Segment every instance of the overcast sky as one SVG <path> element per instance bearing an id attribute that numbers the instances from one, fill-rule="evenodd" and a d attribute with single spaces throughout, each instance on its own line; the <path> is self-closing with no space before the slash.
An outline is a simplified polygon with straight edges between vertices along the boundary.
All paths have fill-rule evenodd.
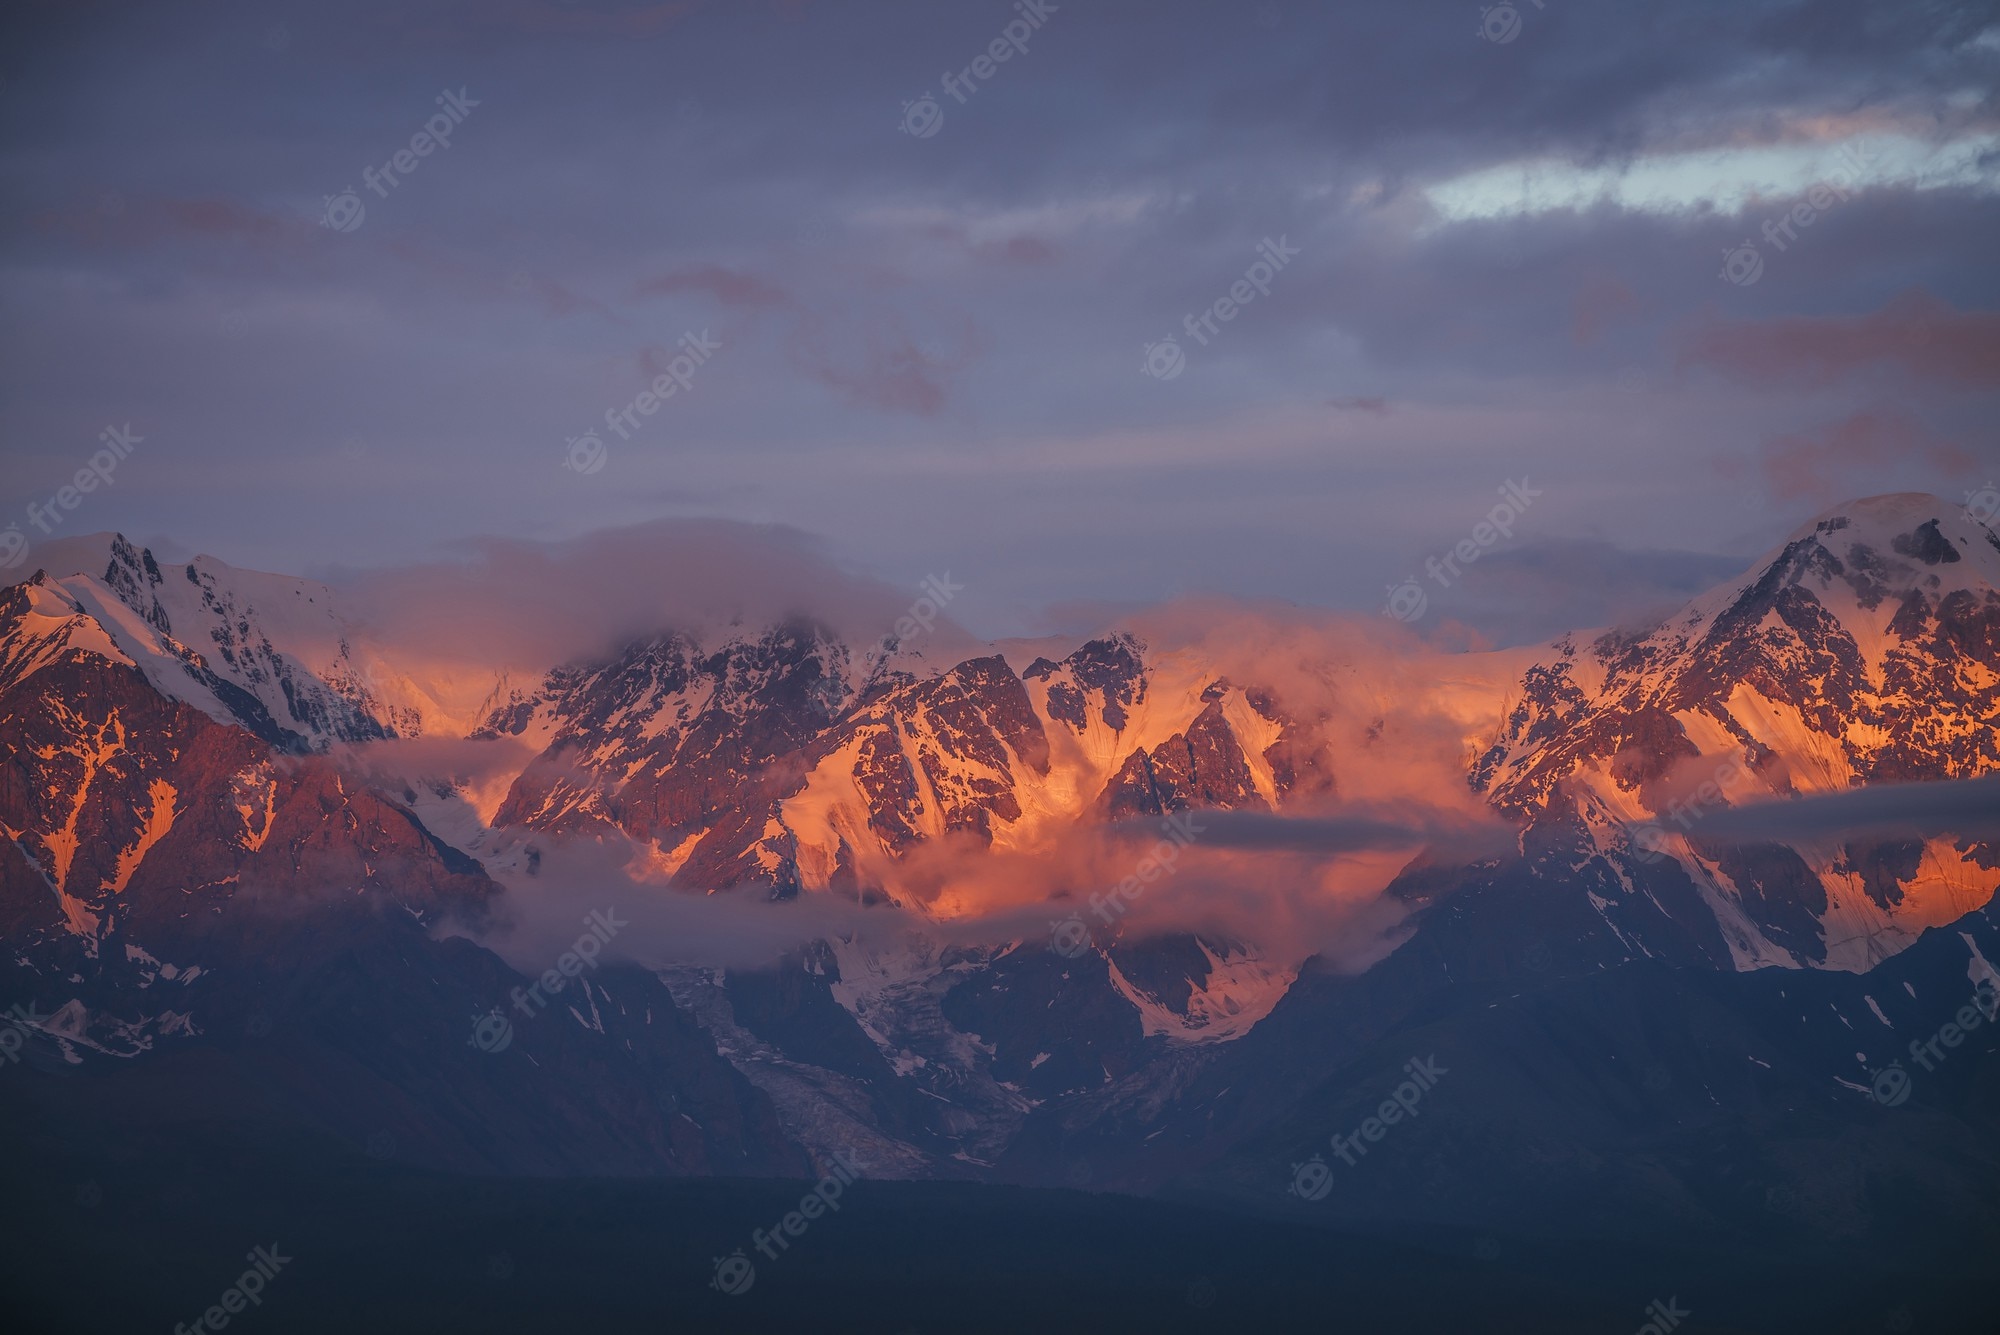
<path id="1" fill-rule="evenodd" d="M 2000 5 L 1846 3 L 1306 3 L 1302 0 L 1061 0 L 1027 21 L 1013 4 L 512 0 L 140 5 L 67 0 L 9 5 L 0 50 L 1 523 L 22 526 L 126 422 L 140 439 L 61 531 L 110 529 L 249 566 L 311 574 L 436 557 L 476 534 L 547 540 L 672 516 L 782 525 L 819 537 L 833 560 L 901 586 L 944 571 L 967 590 L 953 612 L 987 635 L 1079 628 L 1104 611 L 1192 592 L 1362 609 L 1472 531 L 1510 480 L 1539 492 L 1486 557 L 1506 597 L 1489 612 L 1498 638 L 1683 596 L 1840 499 L 1893 489 L 1961 496 L 1999 474 Z M 606 419 L 678 369 L 686 388 L 616 428 Z M 1018 20 L 1006 61 L 973 65 Z M 433 118 L 443 140 L 396 160 Z M 675 364 L 684 334 L 721 346 Z"/>

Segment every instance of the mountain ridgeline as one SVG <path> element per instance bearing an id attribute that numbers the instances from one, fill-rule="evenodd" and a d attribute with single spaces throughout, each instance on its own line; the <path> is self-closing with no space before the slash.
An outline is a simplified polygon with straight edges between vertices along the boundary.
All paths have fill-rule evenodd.
<path id="1" fill-rule="evenodd" d="M 1798 1151 L 1808 1138 L 1939 1186 L 1942 1215 L 1974 1221 L 1998 1184 L 1983 1057 L 1916 1079 L 1918 1113 L 1895 1126 L 1874 1082 L 1990 975 L 2000 851 L 1992 823 L 1912 831 L 1779 826 L 1747 836 L 1723 818 L 1910 783 L 1975 781 L 2000 772 L 2000 537 L 1931 496 L 1892 495 L 1841 506 L 1661 624 L 1485 654 L 1345 652 L 1335 631 L 1324 661 L 1269 663 L 1127 625 L 1059 650 L 999 643 L 948 664 L 802 616 L 766 626 L 664 629 L 603 656 L 451 674 L 372 634 L 328 587 L 198 560 L 173 566 L 118 536 L 95 540 L 86 569 L 44 569 L 0 592 L 0 905 L 7 997 L 24 1007 L 25 1096 L 54 1118 L 86 1083 L 119 1081 L 365 1144 L 386 1133 L 411 1161 L 465 1172 L 797 1176 L 852 1152 L 878 1176 L 1207 1194 L 1274 1211 L 1310 1208 L 1292 1173 L 1365 1116 L 1414 1054 L 1444 1069 L 1419 1118 L 1371 1163 L 1331 1165 L 1347 1189 L 1324 1209 L 1486 1229 L 1646 1208 L 1689 1228 L 1759 1229 L 1767 1189 L 1863 1230 L 1902 1217 L 1873 1179 Z M 958 932 L 988 913 L 983 863 L 1031 872 L 1171 818 L 1252 812 L 1282 831 L 1416 794 L 1504 832 L 1500 853 L 1456 854 L 1416 833 L 1375 887 L 1374 948 L 1341 960 L 1260 932 L 1090 912 L 1077 886 L 1051 883 L 1034 932 Z M 544 1012 L 509 1005 L 526 978 L 476 942 L 572 848 L 608 850 L 625 869 L 624 900 L 728 898 L 779 916 L 816 901 L 894 917 L 891 933 L 816 937 L 761 968 L 645 965 L 642 945 L 575 979 Z M 1191 837 L 1208 896 L 1299 871 Z M 483 757 L 477 775 L 395 759 L 412 739 Z M 1714 1163 L 1713 1145 L 1778 1117 L 1797 1133 L 1735 1139 L 1737 1162 Z"/>

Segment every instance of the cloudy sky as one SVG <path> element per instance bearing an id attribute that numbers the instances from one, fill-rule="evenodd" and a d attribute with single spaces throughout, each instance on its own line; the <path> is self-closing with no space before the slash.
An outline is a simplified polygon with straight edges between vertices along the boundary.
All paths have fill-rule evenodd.
<path id="1" fill-rule="evenodd" d="M 658 519 L 731 520 L 801 530 L 838 564 L 904 586 L 949 571 L 966 621 L 989 635 L 1083 628 L 1109 611 L 1183 594 L 1221 593 L 1359 610 L 1470 533 L 1511 480 L 1539 492 L 1463 591 L 1466 617 L 1509 639 L 1566 619 L 1608 620 L 1704 586 L 1829 504 L 1888 489 L 1961 496 L 1999 474 L 2000 7 L 1993 4 L 1460 2 L 1189 0 L 836 4 L 826 0 L 404 0 L 312 6 L 29 1 L 9 7 L 0 57 L 1 524 L 43 540 L 26 507 L 46 507 L 117 425 L 140 437 L 103 485 L 60 514 L 62 532 L 108 529 L 262 568 L 317 574 L 439 557 L 479 534 L 550 541 Z M 659 376 L 676 391 L 649 414 L 630 407 Z"/>

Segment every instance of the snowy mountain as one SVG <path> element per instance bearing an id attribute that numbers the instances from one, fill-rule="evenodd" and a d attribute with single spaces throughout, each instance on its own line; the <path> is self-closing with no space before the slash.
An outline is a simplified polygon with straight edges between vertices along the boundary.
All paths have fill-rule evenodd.
<path id="1" fill-rule="evenodd" d="M 1223 1123 L 1254 1139 L 1310 1090 L 1290 1077 L 1264 1114 L 1237 1105 L 1270 1062 L 1332 1078 L 1347 1038 L 1308 1058 L 1320 1032 L 1360 1035 L 1450 989 L 1537 986 L 1663 967 L 1730 975 L 1778 967 L 1860 975 L 1989 905 L 2000 878 L 1991 829 L 1886 835 L 1726 834 L 1722 813 L 1911 781 L 1964 780 L 2000 771 L 2000 537 L 1935 497 L 1890 495 L 1838 508 L 1650 631 L 1570 635 L 1540 648 L 1454 655 L 1398 647 L 1364 626 L 1308 634 L 1246 622 L 1168 634 L 1140 620 L 1059 652 L 854 643 L 823 621 L 672 628 L 532 673 L 438 668 L 373 636 L 329 587 L 198 559 L 170 565 L 115 535 L 68 545 L 57 568 L 0 591 L 0 915 L 17 990 L 54 1002 L 62 1052 L 136 1057 L 241 1024 L 245 977 L 271 984 L 252 944 L 282 914 L 363 913 L 359 950 L 426 1026 L 464 1048 L 466 1017 L 490 1009 L 508 969 L 464 940 L 436 940 L 532 891 L 545 860 L 574 846 L 622 861 L 633 901 L 681 895 L 902 910 L 887 935 L 828 934 L 771 968 L 641 971 L 533 1031 L 540 1064 L 582 1063 L 606 1080 L 707 1092 L 675 1163 L 774 1165 L 864 1142 L 900 1176 L 997 1174 L 1027 1180 L 1170 1181 Z M 1402 813 L 1410 834 L 1345 859 L 1325 886 L 1305 862 L 1261 863 L 1197 832 L 1206 813 L 1255 815 L 1281 836 L 1355 813 Z M 1340 896 L 1374 905 L 1364 949 L 1335 970 L 1304 934 L 1251 909 L 1275 874 L 1296 909 Z M 591 1143 L 590 1162 L 623 1165 L 681 1134 L 672 1100 L 633 1109 Z M 1185 871 L 1146 874 L 1146 914 L 1104 913 L 1099 900 L 1136 873 L 1163 820 L 1186 816 Z M 490 757 L 475 785 L 450 761 L 396 749 L 417 736 Z M 1501 830 L 1476 856 L 1428 839 L 1425 823 Z M 492 1096 L 567 1099 L 541 1082 Z M 454 1114 L 431 1128 L 444 1144 L 470 1125 Z M 653 1022 L 661 1007 L 690 1020 L 667 1036 Z"/>
<path id="2" fill-rule="evenodd" d="M 1985 904 L 1995 889 L 2000 850 L 1981 840 L 1728 844 L 1705 837 L 1704 820 L 1723 807 L 1885 783 L 1971 778 L 2000 768 L 2000 539 L 1969 515 L 1922 495 L 1895 495 L 1856 503 L 1806 525 L 1739 580 L 1698 599 L 1646 636 L 1564 640 L 1523 672 L 1521 693 L 1471 775 L 1496 806 L 1567 846 L 1563 879 L 1590 881 L 1607 925 L 1646 954 L 1644 915 L 1655 911 L 1700 928 L 1703 951 L 1740 969 L 1773 963 L 1863 969 L 1910 943 L 1926 927 L 1944 925 Z M 1635 897 L 1651 901 L 1639 915 L 1622 909 Z"/>
<path id="3" fill-rule="evenodd" d="M 1191 809 L 1313 811 L 1331 798 L 1396 800 L 1373 776 L 1381 719 L 1361 745 L 1328 722 L 1336 710 L 1426 715 L 1459 734 L 1463 768 L 1428 775 L 1432 785 L 1464 783 L 1520 828 L 1523 857 L 1590 899 L 1623 958 L 1692 951 L 1722 968 L 1778 963 L 1861 969 L 1990 898 L 1996 882 L 1992 849 L 1971 838 L 1814 847 L 1730 844 L 1703 837 L 1702 816 L 1725 806 L 1893 782 L 1964 778 L 2000 769 L 1999 547 L 1984 525 L 1928 496 L 1865 500 L 1812 522 L 1734 582 L 1711 592 L 1647 634 L 1571 635 L 1539 651 L 1437 656 L 1385 678 L 1347 680 L 1309 725 L 1289 713 L 1270 684 L 1232 682 L 1198 644 L 1155 652 L 1129 631 L 1087 643 L 1061 661 L 977 657 L 922 680 L 856 682 L 849 655 L 822 630 L 798 628 L 706 657 L 679 641 L 641 646 L 613 665 L 551 674 L 540 705 L 498 712 L 486 727 L 547 741 L 498 819 L 561 836 L 600 818 L 650 847 L 654 866 L 685 887 L 895 899 L 896 866 L 918 847 L 954 839 L 1003 853 L 1045 849 L 1079 827 Z M 947 917 L 977 906 L 931 904 Z"/>
<path id="4" fill-rule="evenodd" d="M 418 1107 L 421 1087 L 449 1068 L 456 1095 L 422 1114 L 441 1159 L 472 1171 L 539 1163 L 541 1171 L 798 1172 L 806 1163 L 769 1108 L 681 1014 L 657 979 L 633 969 L 587 1002 L 593 1022 L 584 1040 L 548 1024 L 523 1032 L 519 1051 L 541 1051 L 530 1066 L 495 1067 L 465 1039 L 467 1017 L 496 1012 L 518 979 L 491 954 L 435 931 L 480 929 L 501 891 L 475 861 L 437 839 L 401 801 L 367 787 L 323 755 L 296 753 L 297 733 L 270 738 L 248 724 L 171 649 L 156 626 L 101 598 L 101 583 L 36 576 L 0 594 L 0 935 L 7 947 L 0 974 L 16 1004 L 9 1033 L 26 1040 L 28 1059 L 55 1073 L 96 1062 L 175 1060 L 288 1031 L 263 1053 L 284 1056 L 242 1091 L 215 1093 L 255 1063 L 255 1053 L 173 1095 L 299 1116 L 360 1141 L 384 1099 Z M 553 1118 L 576 1127 L 556 1148 L 543 1134 Z"/>
<path id="5" fill-rule="evenodd" d="M 242 570 L 201 555 L 182 565 L 165 565 L 120 535 L 100 534 L 51 544 L 44 581 L 78 606 L 161 693 L 293 751 L 324 750 L 329 744 L 418 735 L 439 712 L 435 701 L 357 638 L 334 590 L 312 581 Z"/>

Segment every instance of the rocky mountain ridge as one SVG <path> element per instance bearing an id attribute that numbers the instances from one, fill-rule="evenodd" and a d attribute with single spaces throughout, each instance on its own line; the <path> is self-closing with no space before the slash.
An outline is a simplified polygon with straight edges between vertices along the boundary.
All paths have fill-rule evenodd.
<path id="1" fill-rule="evenodd" d="M 515 686 L 496 674 L 476 719 L 423 704 L 452 694 L 321 608 L 319 587 L 197 561 L 171 567 L 122 539 L 106 540 L 102 573 L 40 573 L 0 592 L 0 905 L 15 990 L 61 1018 L 39 1031 L 55 1061 L 139 1058 L 211 1040 L 269 1002 L 251 942 L 322 913 L 360 914 L 357 936 L 431 971 L 387 970 L 428 1034 L 446 1009 L 473 1057 L 504 1006 L 506 966 L 461 938 L 571 845 L 628 852 L 629 893 L 898 907 L 912 929 L 883 943 L 828 937 L 763 970 L 683 969 L 588 987 L 529 1033 L 543 1063 L 584 1063 L 633 1088 L 707 1088 L 691 1131 L 682 1104 L 639 1098 L 582 1153 L 596 1164 L 631 1163 L 632 1145 L 675 1143 L 682 1171 L 706 1171 L 723 1143 L 743 1166 L 799 1163 L 864 1143 L 902 1175 L 1068 1175 L 1079 1162 L 1102 1181 L 1160 1182 L 1173 1156 L 1130 1156 L 1195 1106 L 1219 1116 L 1249 1054 L 1313 1030 L 1353 995 L 1284 939 L 1092 913 L 1084 884 L 1063 886 L 1034 930 L 1002 940 L 956 941 L 954 923 L 986 912 L 970 875 L 927 897 L 912 891 L 911 867 L 1005 858 L 1024 875 L 1166 817 L 1242 812 L 1304 830 L 1350 807 L 1428 800 L 1511 831 L 1512 852 L 1463 858 L 1413 832 L 1378 886 L 1393 926 L 1366 977 L 1370 1007 L 1402 1007 L 1431 988 L 1539 983 L 1654 965 L 1722 972 L 1809 968 L 1859 974 L 1983 908 L 2000 882 L 2000 854 L 1989 831 L 1889 838 L 1721 837 L 1703 823 L 1729 807 L 2000 773 L 2000 538 L 1929 496 L 1858 501 L 1811 523 L 1744 575 L 1647 632 L 1568 637 L 1540 649 L 1373 660 L 1326 641 L 1303 673 L 1121 628 L 1055 657 L 1005 647 L 932 668 L 855 648 L 811 617 L 706 636 L 669 630 Z M 426 734 L 516 757 L 478 791 L 460 776 L 353 764 Z M 662 1055 L 631 1064 L 661 1005 L 694 1019 Z M 1228 867 L 1194 835 L 1189 864 Z"/>

